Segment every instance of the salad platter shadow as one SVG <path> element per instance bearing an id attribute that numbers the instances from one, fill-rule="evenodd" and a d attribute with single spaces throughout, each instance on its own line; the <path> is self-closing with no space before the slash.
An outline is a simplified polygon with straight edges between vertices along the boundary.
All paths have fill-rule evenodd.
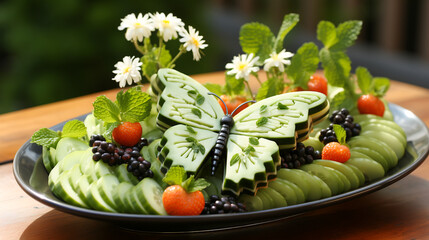
<path id="1" fill-rule="evenodd" d="M 48 206 L 64 212 L 78 216 L 111 222 L 124 228 L 142 231 L 157 232 L 190 232 L 213 231 L 258 225 L 291 217 L 301 213 L 340 203 L 384 188 L 408 175 L 420 165 L 427 158 L 429 151 L 429 132 L 424 123 L 413 113 L 397 105 L 389 104 L 394 117 L 395 122 L 404 129 L 408 142 L 405 154 L 396 167 L 389 170 L 383 178 L 354 190 L 323 199 L 285 207 L 259 211 L 236 214 L 202 215 L 198 216 L 168 216 L 146 215 L 104 212 L 77 207 L 66 203 L 57 198 L 50 190 L 48 184 L 48 175 L 41 160 L 42 148 L 28 141 L 17 151 L 13 164 L 13 169 L 16 180 L 22 189 L 33 198 Z M 53 130 L 60 130 L 65 122 L 52 127 Z M 85 116 L 77 118 L 83 120 Z"/>

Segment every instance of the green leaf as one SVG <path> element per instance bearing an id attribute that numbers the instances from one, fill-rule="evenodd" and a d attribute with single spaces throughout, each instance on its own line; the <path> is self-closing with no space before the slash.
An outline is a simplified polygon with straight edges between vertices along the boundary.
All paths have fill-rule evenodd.
<path id="1" fill-rule="evenodd" d="M 317 39 L 321 41 L 324 44 L 325 48 L 329 48 L 338 42 L 337 34 L 335 26 L 332 22 L 326 21 L 320 21 L 317 27 Z"/>
<path id="2" fill-rule="evenodd" d="M 342 145 L 344 145 L 346 142 L 346 132 L 344 128 L 340 125 L 336 124 L 333 124 L 333 129 L 336 135 L 338 142 Z"/>
<path id="3" fill-rule="evenodd" d="M 282 50 L 283 46 L 283 42 L 285 37 L 295 26 L 299 21 L 299 15 L 297 14 L 292 13 L 290 14 L 285 15 L 281 26 L 274 44 L 274 49 L 276 52 L 280 52 Z"/>
<path id="4" fill-rule="evenodd" d="M 359 88 L 363 94 L 367 94 L 370 92 L 372 80 L 372 76 L 371 75 L 367 69 L 363 67 L 358 67 L 356 70 L 356 74 Z"/>
<path id="5" fill-rule="evenodd" d="M 305 89 L 307 88 L 307 84 L 310 78 L 316 71 L 318 67 L 319 61 L 319 52 L 318 48 L 314 43 L 310 42 L 311 43 L 304 43 L 298 50 L 291 60 L 291 64 L 286 68 L 286 72 L 288 77 L 294 85 L 299 86 Z"/>
<path id="6" fill-rule="evenodd" d="M 256 151 L 255 148 L 250 145 L 244 149 L 243 152 L 248 155 L 249 154 L 252 152 L 255 152 Z"/>
<path id="7" fill-rule="evenodd" d="M 159 48 L 155 47 L 151 48 L 141 59 L 142 65 L 142 71 L 144 76 L 150 77 L 154 74 L 156 74 L 159 68 L 167 67 L 172 58 L 170 53 L 165 47 L 165 45 L 163 45 L 159 61 L 157 59 L 159 52 Z"/>
<path id="8" fill-rule="evenodd" d="M 345 90 L 344 88 L 340 87 L 335 87 L 334 86 L 335 90 L 331 90 L 328 94 L 330 96 L 328 96 L 330 104 L 330 109 L 334 110 L 335 109 L 342 109 L 340 108 L 352 109 L 356 107 L 353 98 L 350 97 L 351 93 Z"/>
<path id="9" fill-rule="evenodd" d="M 282 80 L 283 79 L 271 78 L 264 82 L 263 82 L 257 93 L 256 98 L 257 101 L 262 100 L 269 97 L 274 96 L 281 93 L 282 92 L 284 88 L 284 84 Z"/>
<path id="10" fill-rule="evenodd" d="M 259 145 L 259 140 L 258 139 L 254 137 L 250 137 L 249 139 L 249 143 L 253 145 Z"/>
<path id="11" fill-rule="evenodd" d="M 201 119 L 202 115 L 201 111 L 199 109 L 195 108 L 194 107 L 191 111 L 193 114 L 197 116 Z"/>
<path id="12" fill-rule="evenodd" d="M 126 122 L 138 122 L 143 121 L 146 117 L 150 115 L 152 105 L 151 103 L 151 99 L 150 95 L 146 93 L 141 91 L 140 88 L 135 87 L 131 88 L 124 92 L 122 91 L 117 94 L 117 103 L 119 107 L 120 111 L 121 121 Z"/>
<path id="13" fill-rule="evenodd" d="M 202 190 L 209 186 L 211 184 L 202 178 L 195 180 L 194 175 L 191 175 L 187 180 L 182 183 L 182 187 L 186 190 L 185 191 L 189 193 Z"/>
<path id="14" fill-rule="evenodd" d="M 105 140 L 112 141 L 112 133 L 114 129 L 118 126 L 119 126 L 120 122 L 115 122 L 111 123 L 105 123 L 105 130 L 103 134 L 102 135 L 107 139 Z"/>
<path id="15" fill-rule="evenodd" d="M 198 143 L 195 145 L 197 145 L 199 152 L 201 152 L 202 155 L 206 154 L 205 153 L 205 148 L 202 144 Z"/>
<path id="16" fill-rule="evenodd" d="M 256 123 L 257 127 L 263 126 L 264 125 L 268 122 L 268 118 L 266 117 L 262 117 L 258 119 Z"/>
<path id="17" fill-rule="evenodd" d="M 242 160 L 241 159 L 239 153 L 237 153 L 233 155 L 230 162 L 230 166 L 232 166 L 238 162 Z"/>
<path id="18" fill-rule="evenodd" d="M 260 113 L 263 113 L 267 111 L 268 106 L 266 105 L 262 105 L 260 108 Z"/>
<path id="19" fill-rule="evenodd" d="M 338 41 L 336 44 L 331 47 L 331 50 L 344 50 L 349 47 L 353 45 L 359 34 L 362 27 L 362 21 L 347 21 L 343 23 L 342 23 L 338 26 L 336 30 L 336 34 Z"/>
<path id="20" fill-rule="evenodd" d="M 327 48 L 323 48 L 320 52 L 320 58 L 325 72 L 325 76 L 327 79 L 329 84 L 333 86 L 343 87 L 346 81 L 348 81 L 351 69 L 351 62 L 347 55 L 343 52 L 339 51 L 331 51 Z"/>
<path id="21" fill-rule="evenodd" d="M 195 99 L 198 93 L 196 92 L 198 91 L 193 90 L 189 90 L 187 93 L 189 97 L 190 97 Z"/>
<path id="22" fill-rule="evenodd" d="M 242 94 L 245 88 L 244 79 L 237 79 L 236 80 L 235 75 L 229 75 L 225 73 L 225 88 L 228 95 L 238 95 Z"/>
<path id="23" fill-rule="evenodd" d="M 280 102 L 278 102 L 277 107 L 279 110 L 287 110 L 288 108 L 288 107 Z"/>
<path id="24" fill-rule="evenodd" d="M 196 98 L 196 102 L 198 105 L 202 105 L 204 103 L 205 99 L 201 94 L 198 94 Z"/>
<path id="25" fill-rule="evenodd" d="M 214 93 L 219 96 L 223 95 L 224 94 L 224 90 L 222 86 L 222 85 L 219 84 L 208 83 L 204 84 L 204 85 L 209 91 L 210 92 Z M 243 87 L 244 89 L 244 85 L 243 83 Z"/>
<path id="26" fill-rule="evenodd" d="M 248 23 L 243 25 L 240 30 L 239 39 L 243 52 L 248 54 L 252 53 L 260 57 L 259 61 L 262 62 L 269 57 L 269 55 L 273 52 L 273 48 L 275 40 L 275 38 L 269 27 L 263 24 L 254 22 L 255 23 Z"/>
<path id="27" fill-rule="evenodd" d="M 103 95 L 97 97 L 93 104 L 94 110 L 94 116 L 99 119 L 107 123 L 118 122 L 120 121 L 119 114 L 120 111 L 117 105 L 105 96 Z"/>
<path id="28" fill-rule="evenodd" d="M 184 180 L 185 180 L 187 176 L 186 172 L 182 166 L 172 166 L 168 171 L 162 181 L 168 184 L 169 185 L 181 185 Z"/>
<path id="29" fill-rule="evenodd" d="M 197 133 L 191 126 L 187 125 L 186 127 L 189 133 L 193 134 L 197 134 Z"/>
<path id="30" fill-rule="evenodd" d="M 53 147 L 55 148 L 57 144 L 60 139 L 60 134 L 57 132 L 47 128 L 42 128 L 33 134 L 31 138 L 31 143 L 35 143 L 37 144 L 48 148 Z"/>
<path id="31" fill-rule="evenodd" d="M 84 136 L 87 134 L 87 130 L 85 124 L 81 121 L 75 119 L 75 120 L 68 121 L 64 126 L 62 130 L 62 137 L 68 137 L 79 138 Z"/>
<path id="32" fill-rule="evenodd" d="M 380 97 L 384 96 L 388 90 L 390 86 L 390 81 L 388 78 L 376 77 L 377 78 L 373 78 L 372 83 L 372 87 L 371 85 L 372 92 L 375 96 Z"/>
<path id="33" fill-rule="evenodd" d="M 194 138 L 192 137 L 188 137 L 187 136 L 186 141 L 195 143 L 198 141 Z"/>

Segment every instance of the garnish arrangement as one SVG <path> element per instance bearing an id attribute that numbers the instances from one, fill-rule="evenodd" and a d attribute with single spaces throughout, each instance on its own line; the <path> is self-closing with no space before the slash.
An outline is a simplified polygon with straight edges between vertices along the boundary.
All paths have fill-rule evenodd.
<path id="1" fill-rule="evenodd" d="M 133 44 L 141 57 L 127 56 L 116 64 L 113 79 L 122 87 L 134 84 L 138 85 L 119 92 L 113 101 L 104 96 L 96 97 L 93 111 L 84 121 L 70 120 L 58 133 L 45 127 L 32 135 L 31 141 L 43 147 L 42 161 L 49 175 L 48 184 L 55 196 L 72 205 L 102 211 L 141 214 L 167 215 L 233 214 L 288 206 L 330 197 L 356 189 L 381 178 L 400 161 L 405 152 L 407 141 L 405 133 L 395 122 L 386 102 L 382 98 L 389 88 L 389 79 L 373 77 L 365 67 L 358 67 L 352 74 L 351 63 L 346 51 L 355 41 L 362 27 L 361 21 L 348 21 L 335 26 L 332 22 L 323 21 L 318 24 L 317 37 L 323 45 L 320 50 L 314 42 L 304 43 L 294 54 L 283 49 L 283 41 L 299 21 L 299 15 L 287 14 L 275 35 L 265 24 L 249 23 L 242 26 L 239 37 L 243 52 L 225 65 L 225 85 L 210 83 L 203 85 L 174 69 L 174 64 L 181 55 L 191 51 L 196 62 L 201 59 L 202 50 L 208 47 L 198 31 L 171 14 L 158 13 L 142 15 L 128 14 L 117 29 L 125 32 L 125 38 Z M 174 58 L 165 42 L 178 40 L 181 44 Z M 259 84 L 257 92 L 253 92 L 248 81 L 254 77 Z M 150 87 L 146 92 L 142 90 L 143 79 L 149 81 Z M 324 72 L 316 72 L 320 64 Z M 266 81 L 260 79 L 265 73 Z"/>

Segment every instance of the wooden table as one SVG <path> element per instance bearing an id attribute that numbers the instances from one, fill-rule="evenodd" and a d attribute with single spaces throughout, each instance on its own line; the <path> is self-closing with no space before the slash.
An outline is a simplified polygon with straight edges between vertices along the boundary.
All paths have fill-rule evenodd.
<path id="1" fill-rule="evenodd" d="M 118 89 L 112 90 L 0 115 L 0 202 L 0 239 L 107 239 L 127 237 L 150 239 L 218 239 L 226 238 L 251 239 L 382 239 L 429 239 L 429 161 L 425 161 L 421 166 L 410 175 L 395 184 L 376 192 L 344 203 L 310 212 L 284 220 L 272 223 L 240 229 L 230 230 L 214 233 L 159 234 L 132 232 L 122 229 L 107 223 L 79 217 L 58 211 L 44 205 L 33 199 L 23 192 L 14 179 L 11 162 L 15 153 L 22 144 L 30 138 L 33 132 L 42 127 L 49 127 L 63 121 L 92 111 L 92 103 L 97 95 L 104 94 L 113 100 Z M 422 119 L 429 126 L 429 111 L 427 111 L 429 102 L 429 90 L 402 83 L 392 81 L 391 88 L 386 96 L 387 100 L 410 110 Z M 223 73 L 212 73 L 193 76 L 201 82 L 223 82 Z"/>

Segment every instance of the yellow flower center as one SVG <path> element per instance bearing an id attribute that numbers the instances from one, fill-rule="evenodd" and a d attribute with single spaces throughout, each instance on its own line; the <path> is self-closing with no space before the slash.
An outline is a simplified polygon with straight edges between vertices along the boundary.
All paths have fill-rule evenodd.
<path id="1" fill-rule="evenodd" d="M 134 23 L 134 27 L 137 28 L 141 27 L 141 24 L 139 22 L 135 22 L 137 23 Z"/>
<path id="2" fill-rule="evenodd" d="M 273 54 L 272 57 L 273 60 L 278 60 L 279 58 L 278 59 L 278 54 Z"/>
<path id="3" fill-rule="evenodd" d="M 241 72 L 247 65 L 248 64 L 242 63 L 241 63 L 238 68 Z"/>
<path id="4" fill-rule="evenodd" d="M 162 22 L 164 26 L 168 26 L 170 23 L 170 21 L 168 20 L 163 20 Z"/>
<path id="5" fill-rule="evenodd" d="M 198 39 L 197 39 L 194 37 L 192 37 L 192 43 L 196 46 L 198 47 L 199 46 L 199 42 Z"/>
<path id="6" fill-rule="evenodd" d="M 128 73 L 129 72 L 131 67 L 127 67 L 123 70 L 123 74 Z"/>

